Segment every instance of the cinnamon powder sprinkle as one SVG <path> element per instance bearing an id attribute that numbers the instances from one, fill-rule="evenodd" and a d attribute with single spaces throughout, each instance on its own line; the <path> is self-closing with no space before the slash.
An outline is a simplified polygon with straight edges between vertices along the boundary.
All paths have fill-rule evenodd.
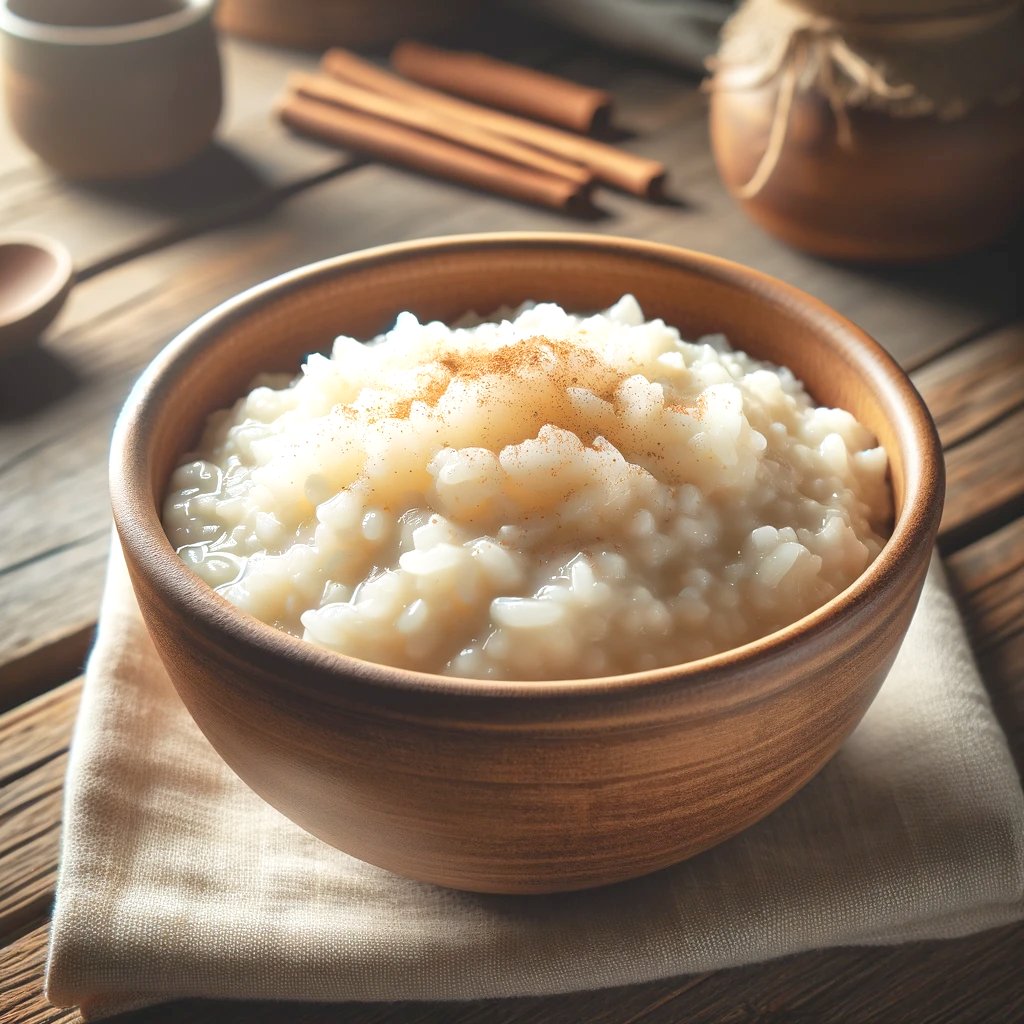
<path id="1" fill-rule="evenodd" d="M 441 372 L 423 373 L 426 382 L 418 392 L 394 403 L 388 413 L 391 418 L 406 419 L 416 401 L 431 407 L 435 407 L 454 379 L 478 382 L 496 378 L 491 398 L 500 398 L 500 379 L 545 373 L 561 390 L 583 386 L 603 401 L 611 402 L 619 387 L 630 375 L 614 368 L 593 351 L 571 340 L 535 335 L 496 349 L 460 351 L 445 350 L 433 363 Z"/>

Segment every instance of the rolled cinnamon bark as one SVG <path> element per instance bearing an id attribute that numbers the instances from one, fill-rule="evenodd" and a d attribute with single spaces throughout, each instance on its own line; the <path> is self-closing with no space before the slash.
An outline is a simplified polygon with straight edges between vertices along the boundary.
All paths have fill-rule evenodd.
<path id="1" fill-rule="evenodd" d="M 329 75 L 417 106 L 429 108 L 584 165 L 600 180 L 639 196 L 651 196 L 660 190 L 666 175 L 666 168 L 659 162 L 620 150 L 600 142 L 462 100 L 406 80 L 343 49 L 331 49 L 324 56 L 320 65 Z"/>
<path id="2" fill-rule="evenodd" d="M 281 120 L 293 130 L 332 143 L 357 149 L 377 157 L 512 198 L 572 212 L 583 212 L 590 209 L 589 190 L 586 185 L 509 162 L 415 130 L 399 124 L 294 94 L 288 94 L 278 103 L 277 112 Z"/>
<path id="3" fill-rule="evenodd" d="M 592 185 L 594 174 L 582 165 L 555 156 L 426 107 L 414 106 L 350 83 L 325 76 L 293 72 L 288 79 L 288 86 L 300 95 L 369 115 L 386 119 L 509 161 L 584 185 Z"/>
<path id="4" fill-rule="evenodd" d="M 580 85 L 555 76 L 472 52 L 449 51 L 411 40 L 403 40 L 396 45 L 391 54 L 391 64 L 400 73 L 417 82 L 485 104 L 581 132 L 588 132 L 609 122 L 613 98 L 605 91 Z"/>

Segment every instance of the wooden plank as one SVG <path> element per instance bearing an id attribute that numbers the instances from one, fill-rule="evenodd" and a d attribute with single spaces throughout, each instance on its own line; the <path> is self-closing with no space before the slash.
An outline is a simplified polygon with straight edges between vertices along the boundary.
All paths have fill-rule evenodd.
<path id="1" fill-rule="evenodd" d="M 1024 322 L 1017 321 L 956 349 L 944 357 L 927 364 L 913 374 L 914 381 L 935 417 L 944 448 L 948 450 L 982 431 L 995 421 L 1024 406 Z"/>
<path id="2" fill-rule="evenodd" d="M 28 839 L 9 852 L 3 854 L 3 886 L 0 895 L 0 936 L 13 936 L 26 926 L 46 918 L 50 911 L 57 877 L 56 868 L 59 846 L 59 824 L 53 823 L 47 829 Z"/>
<path id="3" fill-rule="evenodd" d="M 623 52 L 611 53 L 597 45 L 577 47 L 563 55 L 554 69 L 558 74 L 584 85 L 607 89 L 609 61 L 615 62 L 617 84 L 614 96 L 613 122 L 608 134 L 612 141 L 629 140 L 638 136 L 651 135 L 685 118 L 694 97 L 699 92 L 702 76 L 682 69 L 669 71 L 665 65 Z"/>
<path id="4" fill-rule="evenodd" d="M 0 634 L 0 709 L 12 706 L 48 689 L 81 669 L 94 629 L 108 551 L 109 533 L 105 527 L 99 533 L 87 532 L 84 539 L 74 538 L 64 550 L 31 561 L 17 570 L 0 573 L 0 604 L 3 608 L 5 629 Z M 106 522 L 110 512 L 102 500 L 102 490 L 93 496 L 98 521 Z M 95 485 L 102 488 L 105 484 L 101 478 Z"/>
<path id="5" fill-rule="evenodd" d="M 1024 446 L 1020 443 L 1024 434 L 1024 407 L 995 422 L 990 428 L 958 445 L 946 454 L 947 485 L 945 507 L 939 535 L 940 548 L 948 555 L 1024 513 Z"/>
<path id="6" fill-rule="evenodd" d="M 984 678 L 992 682 L 989 687 L 995 710 L 1016 757 L 1019 770 L 1024 774 L 1024 613 L 1024 516 L 955 554 L 947 562 L 950 579 L 958 596 L 974 651 Z"/>
<path id="7" fill-rule="evenodd" d="M 976 653 L 982 653 L 1007 641 L 1024 630 L 1024 517 L 1018 519 L 949 558 L 947 565 L 960 593 L 966 595 L 965 619 Z M 1024 687 L 1024 674 L 1018 682 Z"/>
<path id="8" fill-rule="evenodd" d="M 61 819 L 62 788 L 67 767 L 67 755 L 63 752 L 0 788 L 0 860 L 5 860 L 8 854 L 27 840 L 53 828 Z M 7 879 L 0 882 L 0 891 L 6 892 Z"/>
<path id="9" fill-rule="evenodd" d="M 83 680 L 78 678 L 53 689 L 29 702 L 0 715 L 0 748 L 2 755 L 0 766 L 0 793 L 5 793 L 6 787 L 22 775 L 62 754 L 67 749 L 80 699 Z"/>
<path id="10" fill-rule="evenodd" d="M 15 935 L 25 926 L 48 915 L 56 883 L 64 778 L 67 767 L 67 751 L 81 692 L 81 680 L 74 680 L 0 717 L 0 749 L 4 754 L 0 767 L 0 943 Z"/>
<path id="11" fill-rule="evenodd" d="M 0 1024 L 71 1024 L 83 1020 L 77 1010 L 59 1010 L 50 1006 L 42 993 L 42 980 L 48 942 L 48 924 L 38 926 L 5 948 L 0 963 Z"/>
<path id="12" fill-rule="evenodd" d="M 18 654 L 0 668 L 0 712 L 23 703 L 57 686 L 59 682 L 78 675 L 84 667 L 88 651 L 94 638 L 96 609 L 90 606 L 76 608 L 80 624 L 76 629 L 74 613 L 62 618 L 62 627 L 27 640 Z M 93 572 L 97 575 L 102 572 L 104 551 L 98 550 Z M 40 591 L 36 588 L 34 600 L 40 600 Z"/>

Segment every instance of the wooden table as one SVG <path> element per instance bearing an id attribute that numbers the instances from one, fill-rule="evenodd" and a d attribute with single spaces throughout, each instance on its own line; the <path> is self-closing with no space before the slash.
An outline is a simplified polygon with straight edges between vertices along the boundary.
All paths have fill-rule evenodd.
<path id="1" fill-rule="evenodd" d="M 1021 256 L 1020 236 L 941 266 L 895 270 L 853 269 L 814 260 L 781 246 L 747 222 L 717 183 L 706 138 L 705 102 L 692 78 L 513 24 L 483 41 L 485 47 L 613 90 L 631 136 L 623 145 L 668 161 L 675 202 L 654 205 L 612 192 L 601 193 L 604 217 L 583 223 L 469 191 L 286 136 L 267 115 L 287 68 L 310 64 L 312 59 L 233 42 L 225 46 L 231 101 L 218 146 L 193 167 L 156 184 L 85 188 L 56 181 L 16 144 L 0 121 L 0 230 L 41 230 L 61 237 L 73 250 L 81 281 L 42 349 L 0 365 L 0 1000 L 0 1022 L 78 1021 L 78 1013 L 50 1008 L 40 993 L 48 924 L 57 868 L 62 788 L 68 743 L 81 687 L 79 675 L 94 625 L 108 539 L 106 456 L 111 423 L 130 383 L 157 349 L 202 311 L 252 283 L 313 259 L 394 240 L 479 230 L 572 229 L 658 239 L 738 259 L 806 289 L 864 326 L 910 370 L 936 418 L 946 451 L 949 483 L 940 543 L 998 714 L 1021 764 L 1024 748 L 1024 338 L 1013 262 Z M 670 1022 L 1008 1022 L 1024 1018 L 1024 927 L 1017 925 L 958 941 L 811 953 L 768 964 L 606 991 L 561 997 L 473 1003 L 323 1007 L 192 1003 L 143 1011 L 132 1020 L 214 1021 L 503 1022 L 521 1021 Z"/>

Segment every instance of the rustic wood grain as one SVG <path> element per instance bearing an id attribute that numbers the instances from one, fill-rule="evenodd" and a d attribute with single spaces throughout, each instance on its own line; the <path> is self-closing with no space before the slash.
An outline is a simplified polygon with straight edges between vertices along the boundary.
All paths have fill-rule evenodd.
<path id="1" fill-rule="evenodd" d="M 947 482 L 945 510 L 940 530 L 940 548 L 948 554 L 956 551 L 980 536 L 1024 514 L 1024 435 L 1024 407 L 998 420 L 988 429 L 971 437 L 948 452 L 946 456 Z"/>
<path id="2" fill-rule="evenodd" d="M 981 337 L 918 369 L 913 376 L 914 381 L 932 411 L 944 448 L 949 449 L 969 439 L 995 422 L 1024 406 L 1024 322 L 1017 321 Z"/>
<path id="3" fill-rule="evenodd" d="M 81 679 L 75 679 L 5 713 L 0 718 L 0 749 L 3 753 L 0 762 L 0 787 L 5 787 L 25 773 L 62 753 L 66 748 L 78 706 L 82 683 Z"/>
<path id="4" fill-rule="evenodd" d="M 0 712 L 25 702 L 51 689 L 70 677 L 76 676 L 83 668 L 94 637 L 96 609 L 92 604 L 77 608 L 78 626 L 75 613 L 62 618 L 61 628 L 41 633 L 28 640 L 17 655 L 0 667 Z M 101 544 L 97 546 L 94 575 L 103 572 L 106 553 Z M 46 579 L 39 581 L 41 588 L 48 587 Z M 36 602 L 41 589 L 33 588 Z"/>
<path id="5" fill-rule="evenodd" d="M 109 530 L 105 527 L 100 533 L 91 532 L 61 548 L 50 548 L 48 556 L 34 559 L 13 570 L 0 571 L 0 603 L 4 610 L 4 628 L 0 633 L 0 708 L 8 707 L 37 694 L 81 670 L 96 619 L 109 543 Z M 101 494 L 94 491 L 91 500 L 97 505 L 100 523 L 110 516 Z"/>
<path id="6" fill-rule="evenodd" d="M 77 1010 L 58 1010 L 49 1005 L 42 992 L 42 974 L 45 963 L 49 928 L 47 924 L 42 924 L 5 947 L 0 958 L 0 1024 L 54 1024 L 82 1020 Z"/>
<path id="7" fill-rule="evenodd" d="M 53 897 L 57 872 L 48 865 L 56 860 L 59 843 L 59 824 L 55 821 L 38 834 L 26 840 L 10 852 L 3 855 L 4 891 L 0 899 L 0 931 L 5 935 L 13 935 L 28 922 L 34 922 L 47 916 Z"/>
<path id="8" fill-rule="evenodd" d="M 1024 518 L 1020 518 L 950 558 L 947 564 L 952 577 L 965 597 L 965 619 L 976 653 L 981 654 L 1010 640 L 1024 629 Z M 1024 673 L 1020 680 L 1013 680 L 1024 685 Z"/>
<path id="9" fill-rule="evenodd" d="M 958 596 L 974 651 L 984 678 L 992 682 L 989 687 L 997 715 L 1008 737 L 1020 771 L 1024 775 L 1024 516 L 955 554 L 946 563 L 955 592 Z"/>
<path id="10" fill-rule="evenodd" d="M 28 924 L 47 916 L 55 887 L 68 744 L 81 693 L 81 679 L 76 679 L 0 716 L 0 750 L 4 751 L 0 767 L 0 944 Z"/>
<path id="11" fill-rule="evenodd" d="M 12 849 L 23 843 L 25 839 L 53 826 L 60 819 L 59 800 L 67 764 L 65 756 L 61 754 L 35 769 L 0 788 L 0 861 Z"/>

